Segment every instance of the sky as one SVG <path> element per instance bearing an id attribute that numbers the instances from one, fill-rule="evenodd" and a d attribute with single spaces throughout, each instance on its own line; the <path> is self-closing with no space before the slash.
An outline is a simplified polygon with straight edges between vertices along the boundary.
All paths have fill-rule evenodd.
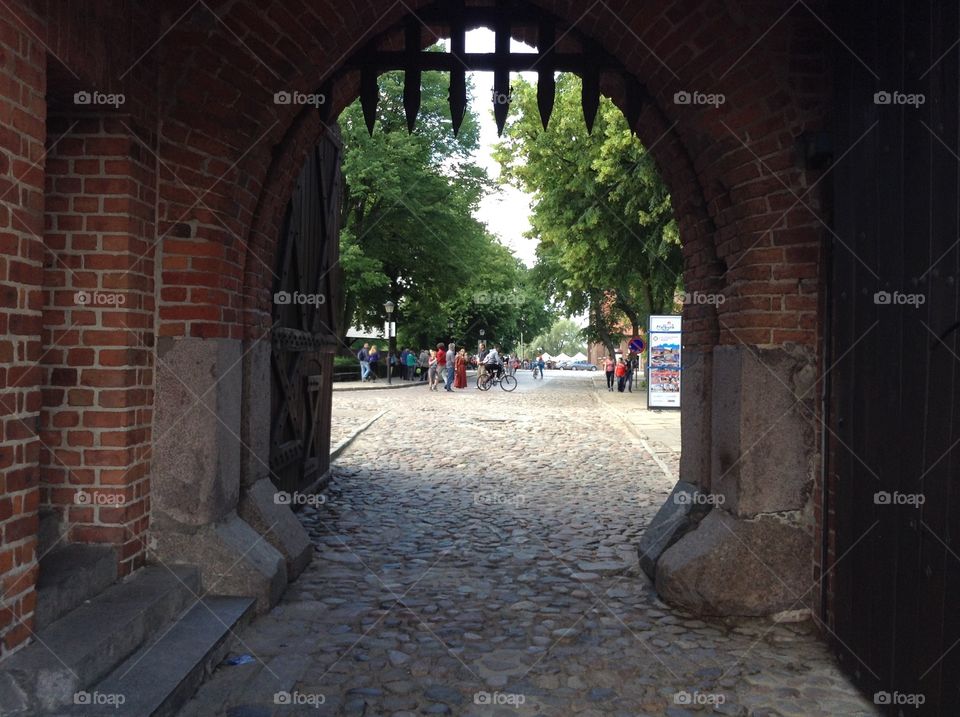
<path id="1" fill-rule="evenodd" d="M 485 196 L 475 217 L 487 225 L 515 255 L 529 267 L 535 265 L 537 240 L 525 238 L 523 234 L 530 229 L 530 196 L 512 186 L 504 186 L 498 191 Z M 474 91 L 471 108 L 480 117 L 480 147 L 473 157 L 477 163 L 487 169 L 491 178 L 496 179 L 500 174 L 499 164 L 492 157 L 493 146 L 498 142 L 491 99 L 493 72 L 468 72 L 473 81 Z M 495 45 L 495 33 L 484 27 L 466 33 L 466 52 L 493 53 Z M 511 49 L 516 52 L 532 52 L 533 48 L 512 40 Z M 533 78 L 536 73 L 522 73 Z"/>

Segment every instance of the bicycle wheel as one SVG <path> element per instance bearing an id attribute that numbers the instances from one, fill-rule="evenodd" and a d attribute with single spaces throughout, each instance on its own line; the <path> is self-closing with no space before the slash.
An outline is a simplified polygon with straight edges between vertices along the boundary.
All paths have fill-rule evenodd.
<path id="1" fill-rule="evenodd" d="M 479 376 L 477 380 L 477 388 L 482 391 L 487 391 L 490 387 L 491 383 L 489 374 L 484 374 L 486 375 Z"/>
<path id="2" fill-rule="evenodd" d="M 501 388 L 506 391 L 512 391 L 516 388 L 518 384 L 517 380 L 514 376 L 510 375 L 505 375 L 500 382 Z"/>

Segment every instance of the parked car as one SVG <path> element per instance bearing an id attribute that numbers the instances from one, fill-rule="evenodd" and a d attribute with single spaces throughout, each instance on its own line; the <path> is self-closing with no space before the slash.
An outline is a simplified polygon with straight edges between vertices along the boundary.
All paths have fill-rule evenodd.
<path id="1" fill-rule="evenodd" d="M 578 361 L 570 364 L 569 368 L 576 371 L 597 371 L 598 369 L 597 365 L 587 361 Z"/>
<path id="2" fill-rule="evenodd" d="M 557 364 L 557 368 L 561 370 L 571 370 L 574 362 L 568 361 L 564 361 Z"/>

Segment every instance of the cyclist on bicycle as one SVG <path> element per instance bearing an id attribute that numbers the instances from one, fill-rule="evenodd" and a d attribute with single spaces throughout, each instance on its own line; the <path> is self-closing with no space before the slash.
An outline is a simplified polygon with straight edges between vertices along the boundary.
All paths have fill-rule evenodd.
<path id="1" fill-rule="evenodd" d="M 500 379 L 503 373 L 503 369 L 497 346 L 493 346 L 483 359 L 484 366 L 488 375 L 492 375 L 494 381 L 495 380 Z"/>

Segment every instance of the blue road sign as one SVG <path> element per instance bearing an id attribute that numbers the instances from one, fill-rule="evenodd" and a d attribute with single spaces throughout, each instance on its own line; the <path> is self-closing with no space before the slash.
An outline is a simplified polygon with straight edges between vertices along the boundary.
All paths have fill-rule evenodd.
<path id="1" fill-rule="evenodd" d="M 629 343 L 629 347 L 632 352 L 637 353 L 642 353 L 645 347 L 645 345 L 642 339 L 638 337 L 634 337 Z"/>

